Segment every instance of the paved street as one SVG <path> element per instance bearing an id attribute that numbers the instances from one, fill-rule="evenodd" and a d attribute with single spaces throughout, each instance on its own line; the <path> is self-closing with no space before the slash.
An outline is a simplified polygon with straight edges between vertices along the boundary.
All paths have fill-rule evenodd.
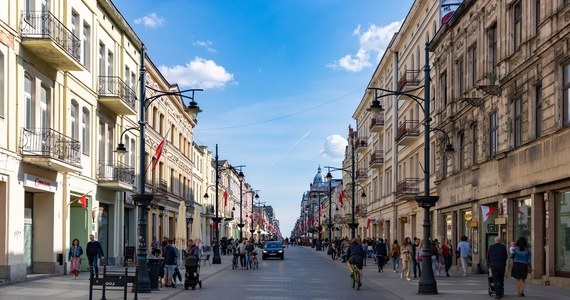
<path id="1" fill-rule="evenodd" d="M 318 252 L 313 248 L 303 247 L 290 247 L 286 249 L 285 260 L 260 260 L 260 269 L 252 271 L 231 269 L 229 256 L 222 256 L 222 265 L 203 266 L 201 274 L 204 288 L 193 290 L 162 288 L 149 294 L 140 294 L 138 299 L 184 299 L 193 298 L 207 300 L 240 299 L 262 300 L 269 299 L 352 299 L 356 297 L 360 299 L 452 299 L 456 300 L 491 299 L 487 293 L 487 275 L 474 275 L 463 277 L 453 268 L 452 277 L 437 277 L 439 295 L 417 295 L 418 278 L 411 281 L 400 280 L 399 273 L 391 272 L 391 265 L 387 265 L 384 273 L 379 273 L 372 260 L 368 259 L 364 275 L 363 287 L 359 291 L 351 289 L 351 283 L 346 266 L 339 261 L 332 261 L 324 251 Z M 36 300 L 41 299 L 88 299 L 88 285 L 87 274 L 83 273 L 78 281 L 69 276 L 57 276 L 0 287 L 0 299 Z M 570 290 L 534 284 L 527 284 L 525 299 L 570 299 Z M 515 299 L 515 282 L 511 279 L 506 279 L 506 292 L 505 299 Z M 106 299 L 123 299 L 120 292 L 107 292 Z M 101 291 L 95 293 L 93 299 L 101 299 Z M 129 292 L 129 299 L 134 299 L 133 294 Z"/>

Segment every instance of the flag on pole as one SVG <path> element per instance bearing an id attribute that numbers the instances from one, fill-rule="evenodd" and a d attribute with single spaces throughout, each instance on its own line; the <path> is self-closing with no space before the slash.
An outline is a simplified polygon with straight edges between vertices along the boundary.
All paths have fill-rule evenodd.
<path id="1" fill-rule="evenodd" d="M 339 201 L 341 208 L 343 205 L 343 203 L 344 191 L 340 191 L 339 196 Z"/>
<path id="2" fill-rule="evenodd" d="M 224 202 L 224 206 L 225 208 L 228 204 L 228 192 L 226 191 L 225 190 L 223 194 Z"/>
<path id="3" fill-rule="evenodd" d="M 492 206 L 489 206 L 481 205 L 482 214 L 483 218 L 483 221 L 486 222 L 489 216 L 490 216 L 495 213 L 496 207 Z"/>
<path id="4" fill-rule="evenodd" d="M 166 138 L 163 138 L 163 139 L 157 147 L 155 155 L 155 159 L 152 164 L 152 172 L 154 172 L 157 165 L 160 159 L 166 142 Z"/>
<path id="5" fill-rule="evenodd" d="M 370 229 L 369 228 L 372 222 L 372 219 L 368 218 L 367 220 L 367 224 L 366 229 Z"/>
<path id="6" fill-rule="evenodd" d="M 82 208 L 85 209 L 87 205 L 87 196 L 88 195 L 84 194 L 78 198 L 78 200 L 81 204 Z"/>

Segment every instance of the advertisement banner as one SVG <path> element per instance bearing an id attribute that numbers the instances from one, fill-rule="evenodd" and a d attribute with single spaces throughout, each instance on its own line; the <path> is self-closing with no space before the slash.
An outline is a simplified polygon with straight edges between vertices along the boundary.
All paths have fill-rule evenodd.
<path id="1" fill-rule="evenodd" d="M 462 4 L 463 0 L 440 0 L 441 5 L 440 8 L 440 15 L 442 23 L 443 24 L 447 23 L 457 9 Z"/>

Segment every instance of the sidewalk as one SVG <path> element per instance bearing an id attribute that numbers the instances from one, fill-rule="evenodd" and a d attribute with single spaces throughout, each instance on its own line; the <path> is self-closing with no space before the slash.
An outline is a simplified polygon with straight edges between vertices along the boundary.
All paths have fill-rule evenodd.
<path id="1" fill-rule="evenodd" d="M 0 299 L 36 300 L 41 299 L 88 299 L 89 295 L 89 276 L 88 272 L 82 272 L 76 281 L 71 275 L 44 277 L 36 280 L 32 279 L 25 282 L 10 285 L 0 286 Z M 221 255 L 221 264 L 207 264 L 201 267 L 200 278 L 203 282 L 203 287 L 208 285 L 204 280 L 225 269 L 231 267 L 231 256 L 225 256 Z M 138 294 L 138 299 L 168 299 L 184 291 L 183 283 L 178 283 L 176 288 L 161 288 L 157 291 L 153 291 L 150 293 Z M 123 299 L 123 291 L 106 291 L 106 299 Z M 125 267 L 117 266 L 107 267 L 107 271 L 119 272 L 123 272 Z M 93 291 L 93 299 L 101 299 L 102 291 Z M 127 298 L 134 299 L 134 295 L 129 287 Z M 185 270 L 183 266 L 179 268 L 184 281 Z M 129 272 L 134 272 L 135 267 L 129 267 Z M 100 274 L 103 272 L 100 267 Z M 213 259 L 211 255 L 210 262 Z"/>
<path id="2" fill-rule="evenodd" d="M 404 299 L 459 299 L 463 300 L 480 299 L 494 299 L 488 296 L 488 274 L 473 274 L 463 277 L 463 271 L 454 264 L 450 271 L 450 277 L 445 277 L 445 271 L 442 270 L 441 275 L 435 274 L 438 294 L 434 295 L 422 295 L 418 294 L 418 285 L 420 278 L 413 278 L 413 270 L 411 273 L 411 282 L 400 278 L 400 272 L 393 272 L 392 262 L 388 262 L 384 267 L 384 272 L 380 273 L 377 266 L 374 262 L 374 258 L 367 258 L 363 276 L 363 287 L 369 286 L 373 284 L 385 290 L 389 293 Z M 527 280 L 525 291 L 526 299 L 570 299 L 570 289 L 536 284 L 531 283 Z M 505 294 L 504 298 L 517 298 L 515 280 L 512 278 L 505 278 Z M 307 248 L 328 263 L 338 264 L 348 272 L 348 268 L 339 260 L 333 261 L 326 251 L 317 251 L 313 248 Z"/>

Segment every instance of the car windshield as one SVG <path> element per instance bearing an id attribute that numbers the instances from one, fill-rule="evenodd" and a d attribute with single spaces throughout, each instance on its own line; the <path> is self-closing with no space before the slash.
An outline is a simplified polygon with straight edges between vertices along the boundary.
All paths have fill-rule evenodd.
<path id="1" fill-rule="evenodd" d="M 266 246 L 266 248 L 277 248 L 281 247 L 279 243 L 267 243 Z"/>

